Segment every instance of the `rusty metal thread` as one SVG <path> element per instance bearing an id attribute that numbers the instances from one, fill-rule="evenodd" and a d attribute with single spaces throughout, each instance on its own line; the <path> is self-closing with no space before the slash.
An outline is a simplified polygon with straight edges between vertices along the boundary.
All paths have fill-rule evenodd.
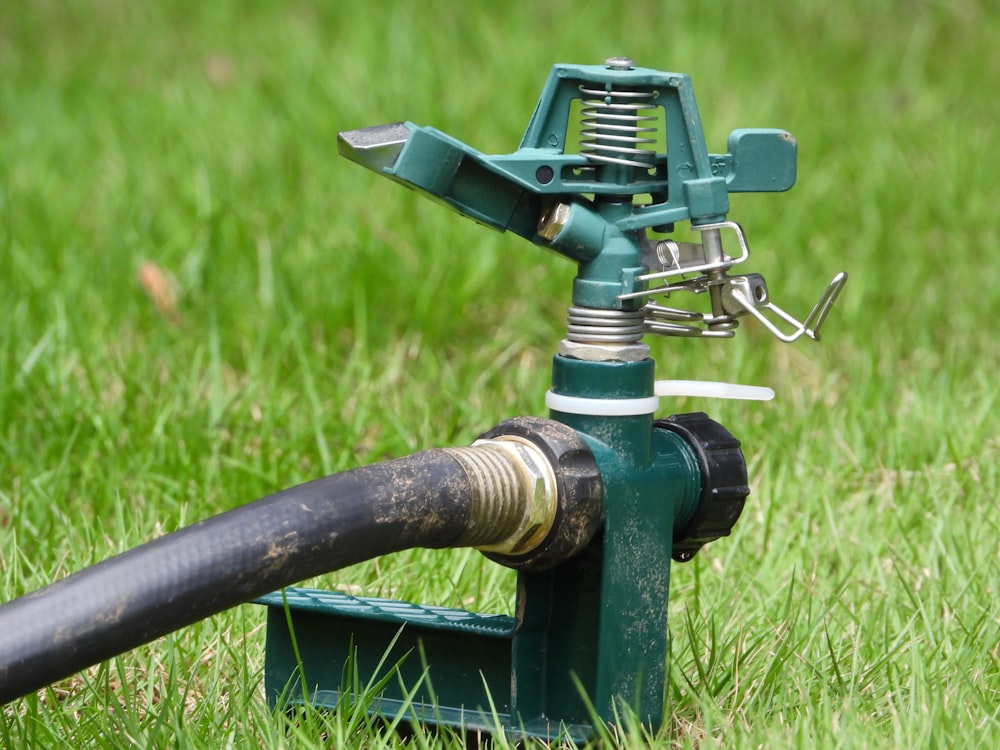
<path id="1" fill-rule="evenodd" d="M 461 463 L 469 478 L 473 494 L 469 521 L 467 529 L 456 546 L 478 546 L 492 544 L 505 540 L 518 529 L 532 498 L 532 488 L 523 471 L 517 466 L 514 456 L 508 451 L 493 445 L 443 449 Z"/>

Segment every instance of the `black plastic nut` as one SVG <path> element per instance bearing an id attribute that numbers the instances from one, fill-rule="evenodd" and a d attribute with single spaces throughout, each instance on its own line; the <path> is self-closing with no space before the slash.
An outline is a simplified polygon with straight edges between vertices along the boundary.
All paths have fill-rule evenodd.
<path id="1" fill-rule="evenodd" d="M 554 470 L 557 484 L 558 503 L 551 531 L 538 546 L 522 555 L 483 552 L 488 558 L 500 564 L 520 570 L 542 570 L 564 561 L 582 550 L 598 531 L 602 522 L 603 488 L 600 471 L 588 445 L 574 429 L 557 421 L 535 417 L 516 417 L 505 421 L 479 436 L 480 439 L 495 439 L 502 436 L 516 436 L 530 441 L 544 453 Z"/>
<path id="2" fill-rule="evenodd" d="M 747 467 L 739 442 L 726 428 L 701 412 L 671 416 L 667 419 L 654 422 L 655 427 L 674 432 L 684 439 L 696 455 L 701 472 L 702 490 L 697 508 L 688 523 L 676 533 L 673 540 L 672 554 L 674 561 L 685 562 L 690 560 L 703 545 L 724 536 L 728 536 L 743 510 L 749 492 Z"/>

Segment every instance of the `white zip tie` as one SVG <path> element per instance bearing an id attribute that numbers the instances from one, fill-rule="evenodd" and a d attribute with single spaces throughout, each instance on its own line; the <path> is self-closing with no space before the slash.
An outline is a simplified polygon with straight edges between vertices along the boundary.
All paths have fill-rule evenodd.
<path id="1" fill-rule="evenodd" d="M 655 395 L 650 397 L 630 399 L 613 399 L 591 398 L 568 396 L 554 393 L 550 390 L 546 392 L 545 401 L 547 407 L 554 411 L 570 414 L 594 416 L 628 416 L 643 415 L 655 413 L 659 405 L 659 397 Z"/>
<path id="2" fill-rule="evenodd" d="M 553 411 L 571 414 L 594 416 L 631 416 L 655 413 L 659 406 L 660 397 L 692 397 L 760 401 L 772 400 L 776 395 L 772 388 L 710 381 L 680 380 L 661 380 L 654 383 L 654 397 L 627 399 L 612 399 L 590 398 L 562 395 L 547 391 L 545 397 L 546 407 Z"/>
<path id="3" fill-rule="evenodd" d="M 736 384 L 722 382 L 687 380 L 661 380 L 654 383 L 654 392 L 657 396 L 668 397 L 696 397 L 764 401 L 772 400 L 775 396 L 775 392 L 767 387 Z"/>

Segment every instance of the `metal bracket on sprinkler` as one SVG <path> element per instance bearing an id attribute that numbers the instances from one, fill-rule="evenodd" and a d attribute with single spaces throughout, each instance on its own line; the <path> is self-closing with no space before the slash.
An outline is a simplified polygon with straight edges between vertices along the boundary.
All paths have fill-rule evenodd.
<path id="1" fill-rule="evenodd" d="M 595 492 L 583 505 L 597 513 L 597 524 L 579 526 L 574 544 L 543 556 L 487 552 L 488 558 L 519 569 L 514 615 L 494 615 L 319 591 L 292 590 L 268 597 L 266 688 L 270 700 L 331 705 L 353 698 L 346 668 L 356 668 L 364 682 L 400 661 L 397 675 L 388 677 L 370 710 L 410 721 L 544 738 L 586 740 L 594 735 L 593 717 L 612 723 L 625 707 L 654 730 L 663 722 L 670 560 L 689 561 L 702 545 L 729 534 L 749 494 L 746 465 L 737 438 L 701 412 L 655 420 L 661 398 L 673 396 L 767 400 L 771 389 L 720 383 L 657 380 L 644 334 L 713 339 L 734 337 L 741 319 L 753 317 L 782 342 L 820 338 L 820 329 L 847 279 L 838 273 L 802 322 L 775 305 L 762 275 L 732 273 L 751 257 L 743 228 L 727 218 L 730 192 L 785 192 L 796 180 L 797 143 L 789 133 L 774 129 L 739 129 L 729 136 L 727 153 L 713 154 L 707 149 L 689 76 L 638 67 L 629 58 L 610 58 L 604 66 L 556 65 L 551 71 L 518 149 L 509 155 L 486 155 L 435 129 L 406 122 L 342 132 L 339 139 L 340 154 L 491 228 L 514 233 L 577 264 L 565 336 L 555 349 L 546 423 L 573 428 L 553 445 L 530 435 L 540 424 L 508 424 L 483 436 L 488 442 L 512 433 L 535 444 L 559 472 L 579 477 L 585 463 L 597 474 L 585 483 L 558 481 L 557 515 L 575 517 L 576 500 Z M 696 243 L 664 237 L 685 221 L 700 239 Z M 519 536 L 545 537 L 529 518 Z"/>

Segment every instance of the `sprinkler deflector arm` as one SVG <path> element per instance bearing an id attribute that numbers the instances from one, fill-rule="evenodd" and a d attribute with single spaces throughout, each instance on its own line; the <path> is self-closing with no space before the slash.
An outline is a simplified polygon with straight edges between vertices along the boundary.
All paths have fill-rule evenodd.
<path id="1" fill-rule="evenodd" d="M 524 418 L 494 428 L 488 440 L 467 448 L 430 450 L 329 476 L 275 494 L 172 533 L 0 606 L 0 702 L 8 702 L 103 660 L 280 587 L 388 553 L 414 547 L 487 547 L 494 556 L 518 567 L 544 567 L 575 553 L 590 540 L 600 524 L 601 479 L 588 446 L 571 428 L 548 420 Z"/>
<path id="2" fill-rule="evenodd" d="M 786 191 L 796 181 L 797 141 L 788 131 L 770 128 L 745 128 L 731 131 L 726 154 L 709 154 L 689 75 L 636 67 L 631 59 L 613 58 L 604 66 L 556 65 L 551 71 L 518 150 L 510 154 L 485 154 L 436 129 L 404 121 L 343 132 L 337 137 L 340 154 L 498 231 L 508 231 L 580 264 L 573 292 L 574 306 L 635 312 L 646 332 L 672 336 L 716 338 L 732 337 L 741 317 L 752 316 L 780 341 L 791 342 L 803 337 L 819 340 L 822 323 L 847 281 L 846 273 L 835 275 L 805 320 L 799 321 L 774 303 L 761 274 L 731 274 L 750 254 L 740 225 L 727 220 L 730 193 Z M 659 304 L 653 299 L 681 294 L 709 295 L 711 313 Z M 672 233 L 679 222 L 689 222 L 702 241 L 688 244 L 659 239 L 647 233 Z M 727 255 L 719 230 L 735 231 L 742 252 L 738 257 Z"/>

